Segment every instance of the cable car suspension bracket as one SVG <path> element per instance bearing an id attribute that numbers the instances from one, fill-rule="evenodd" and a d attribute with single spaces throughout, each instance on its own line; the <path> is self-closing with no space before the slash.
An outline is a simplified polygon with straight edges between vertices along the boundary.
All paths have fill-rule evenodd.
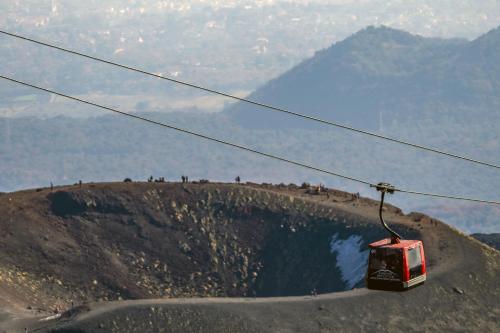
<path id="1" fill-rule="evenodd" d="M 370 187 L 374 187 L 379 191 L 381 192 L 381 197 L 379 211 L 379 216 L 382 226 L 390 233 L 391 237 L 391 243 L 394 244 L 399 243 L 402 238 L 399 234 L 390 228 L 384 220 L 383 217 L 383 208 L 385 196 L 386 193 L 393 194 L 395 191 L 395 187 L 390 184 L 386 183 L 379 183 L 376 185 L 370 185 Z"/>

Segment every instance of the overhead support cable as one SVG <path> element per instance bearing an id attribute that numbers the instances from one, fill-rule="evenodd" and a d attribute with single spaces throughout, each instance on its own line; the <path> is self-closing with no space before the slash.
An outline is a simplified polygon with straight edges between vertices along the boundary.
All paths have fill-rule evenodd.
<path id="1" fill-rule="evenodd" d="M 289 115 L 331 126 L 354 132 L 376 138 L 408 146 L 414 148 L 473 163 L 497 169 L 500 169 L 500 165 L 471 158 L 461 155 L 434 148 L 429 147 L 364 130 L 359 129 L 332 121 L 319 118 L 277 107 L 267 104 L 240 97 L 195 84 L 150 72 L 134 67 L 122 64 L 112 61 L 93 56 L 66 48 L 5 31 L 0 30 L 0 33 L 9 36 L 65 52 L 117 67 L 171 82 L 210 93 L 215 94 L 235 100 Z"/>
<path id="2" fill-rule="evenodd" d="M 2 79 L 22 85 L 59 96 L 95 107 L 109 111 L 149 123 L 171 129 L 207 140 L 242 150 L 283 162 L 325 174 L 332 176 L 339 177 L 351 181 L 374 187 L 381 186 L 368 181 L 334 172 L 280 156 L 264 152 L 238 144 L 220 139 L 196 132 L 175 126 L 162 122 L 157 121 L 141 116 L 121 111 L 117 109 L 75 97 L 49 89 L 1 75 L 0 79 Z M 391 188 L 392 190 L 404 193 L 457 200 L 491 204 L 500 205 L 500 201 L 494 201 L 472 198 L 420 192 L 395 188 Z"/>

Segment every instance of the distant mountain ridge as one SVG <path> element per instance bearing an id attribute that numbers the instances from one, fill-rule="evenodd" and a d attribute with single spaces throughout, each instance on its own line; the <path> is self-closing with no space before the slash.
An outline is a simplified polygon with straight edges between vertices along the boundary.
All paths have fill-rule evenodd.
<path id="1" fill-rule="evenodd" d="M 472 234 L 471 236 L 484 243 L 498 250 L 500 250 L 500 233 L 485 234 L 479 233 L 475 233 L 477 234 Z"/>
<path id="2" fill-rule="evenodd" d="M 340 122 L 372 129 L 378 128 L 381 116 L 388 122 L 421 119 L 441 120 L 446 117 L 460 117 L 464 120 L 479 115 L 493 114 L 500 103 L 500 97 L 497 93 L 500 87 L 500 62 L 498 58 L 500 43 L 500 29 L 493 30 L 471 42 L 464 39 L 450 39 L 426 38 L 388 27 L 369 27 L 326 49 L 318 52 L 312 57 L 252 93 L 249 99 Z M 262 114 L 249 104 L 237 103 L 226 111 L 242 125 L 254 128 L 309 127 L 303 120 L 293 119 L 277 114 L 266 114 L 266 123 L 261 122 Z"/>

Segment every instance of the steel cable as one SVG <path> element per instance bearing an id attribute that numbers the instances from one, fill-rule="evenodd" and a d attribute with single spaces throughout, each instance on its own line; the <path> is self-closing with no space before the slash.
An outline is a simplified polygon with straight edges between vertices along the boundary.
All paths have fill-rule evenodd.
<path id="1" fill-rule="evenodd" d="M 326 120 L 266 104 L 222 92 L 195 84 L 176 79 L 153 73 L 140 69 L 97 57 L 44 42 L 5 31 L 0 30 L 0 33 L 9 36 L 27 41 L 61 51 L 90 59 L 96 61 L 118 67 L 171 82 L 229 98 L 242 102 L 269 109 L 270 110 L 313 121 L 326 125 L 344 129 L 372 137 L 408 146 L 413 148 L 427 151 L 453 158 L 462 160 L 496 169 L 500 169 L 500 165 L 475 159 L 460 155 L 398 139 L 359 129 L 332 121 Z"/>
<path id="2" fill-rule="evenodd" d="M 1 75 L 0 78 L 12 82 L 66 98 L 102 109 L 143 121 L 156 125 L 171 129 L 191 135 L 211 141 L 229 146 L 266 157 L 270 158 L 305 168 L 326 174 L 370 186 L 377 187 L 374 183 L 368 181 L 334 172 L 283 157 L 268 153 L 263 152 L 241 145 L 178 127 L 144 117 L 132 114 L 113 108 L 72 96 L 49 89 Z M 400 192 L 417 195 L 426 196 L 482 203 L 500 205 L 500 201 L 494 201 L 472 198 L 447 195 L 414 191 L 395 188 L 392 190 Z"/>

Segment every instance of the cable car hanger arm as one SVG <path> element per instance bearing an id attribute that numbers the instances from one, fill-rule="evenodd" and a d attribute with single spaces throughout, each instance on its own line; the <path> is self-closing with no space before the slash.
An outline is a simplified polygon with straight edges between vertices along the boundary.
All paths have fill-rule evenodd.
<path id="1" fill-rule="evenodd" d="M 376 185 L 371 184 L 370 187 L 374 187 L 379 191 L 381 192 L 381 197 L 379 209 L 379 217 L 382 225 L 391 235 L 391 242 L 394 243 L 399 243 L 400 239 L 402 239 L 402 238 L 399 234 L 389 227 L 383 218 L 383 208 L 385 196 L 385 193 L 393 194 L 396 189 L 391 185 L 387 183 L 380 183 Z"/>

